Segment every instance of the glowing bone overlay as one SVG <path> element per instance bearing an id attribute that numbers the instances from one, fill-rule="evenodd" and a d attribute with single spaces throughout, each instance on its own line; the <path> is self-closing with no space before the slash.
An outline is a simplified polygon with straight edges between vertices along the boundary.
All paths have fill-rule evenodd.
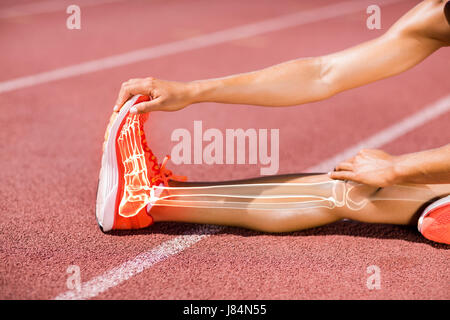
<path id="1" fill-rule="evenodd" d="M 146 119 L 144 116 L 130 115 L 127 118 L 117 139 L 117 145 L 121 155 L 124 168 L 123 176 L 124 178 L 124 191 L 119 208 L 119 215 L 126 217 L 130 217 L 135 215 L 150 202 L 151 184 L 151 180 L 155 175 L 154 171 L 159 169 L 154 156 L 151 152 L 146 143 L 143 125 Z M 148 168 L 154 168 L 149 173 Z"/>
<path id="2" fill-rule="evenodd" d="M 121 155 L 124 168 L 124 186 L 123 193 L 119 208 L 119 214 L 124 217 L 132 217 L 149 204 L 156 206 L 187 207 L 200 208 L 222 208 L 252 210 L 304 210 L 321 207 L 331 209 L 338 207 L 345 207 L 352 210 L 361 210 L 369 203 L 373 201 L 389 200 L 425 202 L 431 198 L 425 186 L 415 185 L 400 185 L 390 187 L 389 198 L 379 196 L 376 188 L 358 184 L 333 180 L 305 183 L 272 183 L 222 184 L 205 186 L 177 187 L 163 186 L 161 182 L 160 169 L 153 154 L 147 145 L 143 125 L 147 118 L 145 115 L 128 115 L 117 140 L 117 145 Z"/>
<path id="3" fill-rule="evenodd" d="M 313 183 L 273 183 L 251 184 L 236 184 L 199 187 L 170 187 L 158 186 L 152 187 L 151 205 L 162 206 L 241 209 L 250 210 L 254 209 L 263 210 L 297 210 L 317 208 L 321 207 L 331 209 L 338 207 L 345 207 L 352 210 L 361 210 L 370 202 L 383 200 L 425 202 L 429 199 L 427 192 L 423 192 L 423 197 L 417 197 L 417 192 L 410 192 L 414 189 L 426 190 L 423 187 L 412 185 L 401 185 L 390 187 L 390 197 L 375 196 L 377 189 L 360 184 L 346 183 L 342 181 L 325 181 Z M 160 194 L 159 198 L 153 194 Z M 414 193 L 414 197 L 408 196 Z"/>

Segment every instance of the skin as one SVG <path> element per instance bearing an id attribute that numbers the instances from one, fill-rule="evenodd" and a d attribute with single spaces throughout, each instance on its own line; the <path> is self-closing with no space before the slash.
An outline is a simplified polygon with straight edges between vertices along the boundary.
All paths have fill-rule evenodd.
<path id="1" fill-rule="evenodd" d="M 381 150 L 369 150 L 363 149 L 355 156 L 337 165 L 334 172 L 330 172 L 329 176 L 333 179 L 349 180 L 379 187 L 385 187 L 401 183 L 414 183 L 418 184 L 422 183 L 429 184 L 450 183 L 450 144 L 440 148 L 414 153 L 397 156 L 393 156 Z"/>
<path id="2" fill-rule="evenodd" d="M 308 195 L 312 197 L 303 200 L 310 200 L 319 195 L 329 194 L 330 189 L 317 187 L 316 182 L 333 182 L 338 183 L 338 189 L 353 187 L 346 198 L 352 200 L 341 206 L 330 208 L 313 205 L 298 209 L 280 210 L 276 208 L 263 210 L 254 207 L 261 202 L 272 206 L 278 202 L 286 200 L 263 200 L 259 196 L 249 199 L 241 199 L 245 204 L 242 209 L 223 208 L 223 204 L 230 200 L 226 197 L 212 198 L 207 196 L 204 189 L 195 199 L 213 201 L 210 208 L 185 207 L 192 204 L 186 201 L 183 205 L 159 199 L 149 212 L 155 221 L 170 221 L 222 225 L 241 227 L 266 232 L 288 232 L 321 226 L 344 219 L 348 219 L 368 223 L 377 223 L 407 225 L 415 225 L 424 203 L 430 200 L 439 198 L 450 194 L 450 184 L 434 184 L 426 185 L 404 184 L 400 186 L 393 186 L 381 189 L 374 187 L 347 182 L 331 180 L 326 174 L 304 175 L 298 174 L 294 175 L 265 177 L 238 181 L 230 181 L 219 183 L 179 182 L 171 181 L 170 187 L 188 187 L 230 185 L 241 185 L 226 189 L 228 194 L 244 195 L 257 193 L 263 195 L 278 195 L 286 193 L 286 183 L 301 183 L 307 186 L 297 188 L 298 194 Z M 182 197 L 176 198 L 177 195 L 195 194 L 200 191 L 180 189 L 165 190 L 162 196 L 172 195 L 171 200 L 187 200 Z M 267 184 L 262 187 L 253 187 L 254 184 Z M 362 208 L 353 204 L 364 202 Z M 280 183 L 275 186 L 267 183 Z M 340 193 L 339 198 L 344 194 Z"/>
<path id="3" fill-rule="evenodd" d="M 202 80 L 189 82 L 178 82 L 161 80 L 150 77 L 142 79 L 131 79 L 123 83 L 114 109 L 118 111 L 129 98 L 137 94 L 151 95 L 152 101 L 139 104 L 136 108 L 136 113 L 144 113 L 152 111 L 176 111 L 194 103 L 207 102 L 215 102 L 231 104 L 242 104 L 277 107 L 298 105 L 326 99 L 340 92 L 395 75 L 405 71 L 416 65 L 440 48 L 450 45 L 450 28 L 444 13 L 444 1 L 428 0 L 422 2 L 405 14 L 382 36 L 342 51 L 323 56 L 289 61 L 257 71 L 229 76 L 224 78 Z"/>
<path id="4" fill-rule="evenodd" d="M 166 81 L 150 77 L 142 79 L 130 79 L 122 84 L 114 110 L 118 111 L 129 98 L 137 94 L 143 94 L 152 97 L 151 101 L 138 104 L 130 112 L 138 114 L 153 111 L 177 111 L 195 103 L 210 102 L 278 107 L 298 105 L 323 100 L 344 91 L 399 74 L 415 66 L 439 49 L 450 45 L 450 6 L 447 1 L 437 0 L 424 0 L 404 15 L 382 36 L 342 51 L 318 57 L 299 59 L 289 61 L 257 71 L 220 78 L 185 82 Z M 417 153 L 398 156 L 392 156 L 380 150 L 362 150 L 358 155 L 337 165 L 336 170 L 328 175 L 333 179 L 344 179 L 379 187 L 385 187 L 400 183 L 420 183 L 429 184 L 450 183 L 450 146 Z"/>

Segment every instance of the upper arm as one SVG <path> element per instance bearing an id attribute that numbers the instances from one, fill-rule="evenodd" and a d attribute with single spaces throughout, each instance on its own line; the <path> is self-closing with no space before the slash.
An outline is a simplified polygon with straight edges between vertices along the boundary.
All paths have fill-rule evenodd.
<path id="1" fill-rule="evenodd" d="M 389 29 L 388 33 L 397 33 L 402 36 L 414 38 L 420 41 L 424 41 L 439 47 L 450 45 L 450 23 L 448 20 L 450 16 L 450 1 L 444 0 L 424 0 L 406 14 L 400 19 Z"/>
<path id="2" fill-rule="evenodd" d="M 444 12 L 445 3 L 441 0 L 424 0 L 403 16 L 383 35 L 375 39 L 345 50 L 324 57 L 324 63 L 323 80 L 333 93 L 337 93 L 346 90 L 395 75 L 412 68 L 441 47 L 450 45 L 450 26 L 447 22 Z"/>

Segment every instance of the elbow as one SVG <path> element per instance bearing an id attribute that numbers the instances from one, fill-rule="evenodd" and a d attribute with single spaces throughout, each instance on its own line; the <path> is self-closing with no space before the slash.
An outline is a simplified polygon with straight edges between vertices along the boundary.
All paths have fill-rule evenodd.
<path id="1" fill-rule="evenodd" d="M 334 76 L 335 71 L 334 62 L 331 56 L 324 56 L 319 58 L 320 60 L 320 74 L 319 76 L 320 88 L 317 100 L 324 100 L 329 98 L 340 92 L 338 82 Z"/>

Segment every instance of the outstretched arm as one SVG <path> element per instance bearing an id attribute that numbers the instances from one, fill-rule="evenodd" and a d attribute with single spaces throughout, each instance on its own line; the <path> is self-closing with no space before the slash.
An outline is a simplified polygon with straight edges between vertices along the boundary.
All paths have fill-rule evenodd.
<path id="1" fill-rule="evenodd" d="M 444 15 L 444 2 L 439 0 L 425 0 L 408 12 L 389 29 L 384 35 L 346 50 L 325 56 L 293 60 L 261 70 L 222 78 L 196 81 L 185 83 L 160 80 L 152 78 L 132 79 L 123 84 L 117 101 L 116 112 L 134 94 L 150 95 L 154 100 L 137 105 L 135 112 L 140 113 L 159 110 L 166 111 L 175 111 L 194 103 L 207 102 L 269 106 L 288 106 L 302 104 L 321 100 L 343 91 L 401 73 L 417 64 L 441 47 L 450 45 L 450 28 Z"/>

